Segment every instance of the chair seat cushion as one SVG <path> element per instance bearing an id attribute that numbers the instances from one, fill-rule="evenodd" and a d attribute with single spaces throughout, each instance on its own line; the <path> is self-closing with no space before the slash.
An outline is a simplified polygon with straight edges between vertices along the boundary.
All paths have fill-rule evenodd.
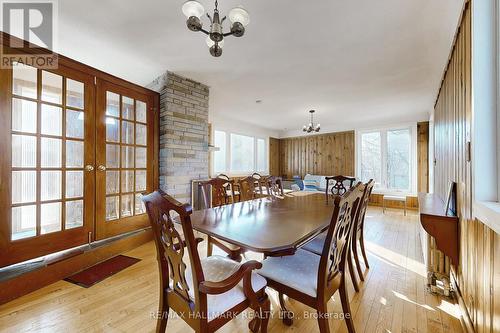
<path id="1" fill-rule="evenodd" d="M 209 321 L 223 314 L 246 299 L 243 289 L 243 280 L 236 287 L 222 294 L 216 295 L 208 295 L 207 297 L 208 319 Z M 236 272 L 242 264 L 228 258 L 220 256 L 214 255 L 201 260 L 201 263 L 204 275 L 206 281 L 219 282 L 224 280 Z M 266 280 L 262 277 L 254 272 L 252 274 L 252 287 L 256 292 L 266 287 Z M 193 280 L 191 270 L 187 268 L 186 273 L 186 280 L 190 288 L 189 293 L 190 297 L 194 300 Z"/>
<path id="2" fill-rule="evenodd" d="M 328 232 L 323 232 L 312 240 L 303 246 L 302 249 L 306 250 L 315 254 L 320 255 L 322 254 L 323 249 L 327 233 Z"/>
<path id="3" fill-rule="evenodd" d="M 317 286 L 318 272 L 320 260 L 320 256 L 310 252 L 300 249 L 298 249 L 294 255 L 281 257 L 269 257 L 263 261 L 263 268 L 257 272 L 266 278 L 287 286 L 315 298 L 317 294 Z"/>

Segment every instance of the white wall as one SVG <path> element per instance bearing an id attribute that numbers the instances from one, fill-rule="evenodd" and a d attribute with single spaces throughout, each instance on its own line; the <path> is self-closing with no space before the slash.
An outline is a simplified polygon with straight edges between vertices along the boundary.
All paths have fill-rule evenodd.
<path id="1" fill-rule="evenodd" d="M 227 131 L 231 131 L 240 134 L 251 136 L 256 136 L 268 139 L 270 137 L 279 138 L 280 131 L 276 130 L 273 130 L 236 120 L 226 117 L 227 116 L 220 117 L 216 115 L 209 115 L 209 121 L 212 125 L 212 129 L 222 130 Z"/>

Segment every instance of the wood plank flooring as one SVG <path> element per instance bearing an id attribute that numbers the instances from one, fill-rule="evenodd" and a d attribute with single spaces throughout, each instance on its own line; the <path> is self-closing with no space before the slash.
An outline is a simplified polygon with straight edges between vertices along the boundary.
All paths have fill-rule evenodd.
<path id="1" fill-rule="evenodd" d="M 370 268 L 365 274 L 365 282 L 360 285 L 361 290 L 356 294 L 351 286 L 349 294 L 352 313 L 357 332 L 401 332 L 430 333 L 461 332 L 458 307 L 450 301 L 427 293 L 425 289 L 425 269 L 422 258 L 420 242 L 417 231 L 419 227 L 416 212 L 409 212 L 409 216 L 404 217 L 402 211 L 390 209 L 384 215 L 380 208 L 370 207 L 367 213 L 366 226 L 366 237 Z M 0 332 L 150 332 L 155 330 L 155 320 L 151 318 L 157 310 L 158 294 L 158 276 L 155 250 L 152 242 L 126 253 L 131 256 L 141 258 L 141 262 L 87 289 L 62 281 L 58 282 L 6 304 L 0 307 Z M 272 301 L 273 315 L 269 325 L 269 332 L 319 332 L 317 323 L 313 316 L 316 311 L 290 299 L 289 308 L 295 312 L 296 318 L 292 327 L 284 326 L 279 318 L 277 294 L 269 290 Z M 247 327 L 249 314 L 245 313 L 222 328 L 219 332 L 249 332 Z M 192 330 L 180 319 L 174 318 L 169 321 L 167 332 L 172 333 L 188 332 Z M 347 332 L 344 322 L 338 319 L 330 319 L 331 332 Z M 340 297 L 337 293 L 329 303 L 329 311 L 341 314 Z M 203 242 L 199 249 L 202 256 L 206 253 Z"/>

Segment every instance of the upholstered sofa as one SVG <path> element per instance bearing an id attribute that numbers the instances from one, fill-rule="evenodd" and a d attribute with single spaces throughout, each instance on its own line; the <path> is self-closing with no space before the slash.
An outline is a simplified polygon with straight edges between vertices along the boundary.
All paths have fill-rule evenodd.
<path id="1" fill-rule="evenodd" d="M 297 191 L 304 191 L 321 192 L 325 192 L 326 188 L 326 182 L 325 175 L 315 175 L 307 174 L 304 178 L 303 180 L 297 180 L 297 182 L 301 181 L 303 186 L 300 186 L 300 184 L 293 184 L 292 186 L 292 190 Z"/>

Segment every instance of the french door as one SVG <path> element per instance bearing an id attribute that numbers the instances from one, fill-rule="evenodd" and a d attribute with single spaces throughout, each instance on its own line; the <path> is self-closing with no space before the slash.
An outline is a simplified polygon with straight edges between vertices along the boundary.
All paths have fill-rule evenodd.
<path id="1" fill-rule="evenodd" d="M 154 154 L 154 95 L 141 93 L 104 80 L 97 80 L 97 127 L 96 162 L 97 166 L 96 181 L 97 198 L 96 211 L 96 239 L 102 239 L 150 226 L 141 197 L 141 193 L 153 191 L 154 187 L 154 171 L 156 158 Z"/>
<path id="2" fill-rule="evenodd" d="M 44 255 L 88 242 L 93 229 L 95 190 L 95 179 L 92 167 L 95 163 L 94 77 L 61 65 L 57 70 L 44 70 L 26 66 L 17 66 L 12 69 L 2 69 L 0 80 L 0 141 L 1 150 L 0 161 L 0 212 L 2 220 L 0 224 L 0 244 L 1 248 L 0 267 Z"/>
<path id="3" fill-rule="evenodd" d="M 142 193 L 152 191 L 157 185 L 157 138 L 157 112 L 158 94 L 63 58 L 55 71 L 26 66 L 16 66 L 12 69 L 0 69 L 0 267 L 20 262 L 149 226 L 148 218 L 141 200 Z"/>

